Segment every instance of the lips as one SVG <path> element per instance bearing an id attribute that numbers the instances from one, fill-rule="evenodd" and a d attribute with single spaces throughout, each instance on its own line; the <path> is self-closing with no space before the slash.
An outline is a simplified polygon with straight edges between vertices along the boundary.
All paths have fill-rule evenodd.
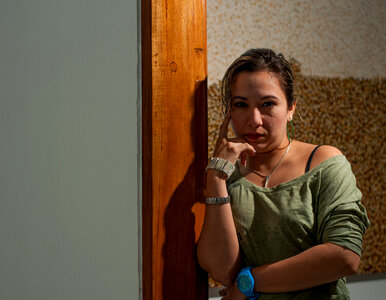
<path id="1" fill-rule="evenodd" d="M 245 136 L 247 140 L 252 141 L 257 141 L 261 139 L 264 135 L 263 134 L 255 133 L 248 133 L 250 134 L 246 134 Z"/>

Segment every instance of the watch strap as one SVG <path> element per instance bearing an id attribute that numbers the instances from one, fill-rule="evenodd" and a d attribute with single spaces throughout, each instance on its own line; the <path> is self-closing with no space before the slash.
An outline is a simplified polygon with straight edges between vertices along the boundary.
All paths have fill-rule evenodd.
<path id="1" fill-rule="evenodd" d="M 254 279 L 250 271 L 254 268 L 252 267 L 246 267 L 242 269 L 238 275 L 236 280 L 236 284 L 240 291 L 251 300 L 255 300 L 259 297 L 259 293 L 254 291 Z M 247 277 L 250 284 L 250 286 L 246 287 L 245 286 L 245 277 Z"/>
<path id="2" fill-rule="evenodd" d="M 223 204 L 230 203 L 230 196 L 226 196 L 228 197 L 209 197 L 205 198 L 205 203 L 210 205 Z"/>

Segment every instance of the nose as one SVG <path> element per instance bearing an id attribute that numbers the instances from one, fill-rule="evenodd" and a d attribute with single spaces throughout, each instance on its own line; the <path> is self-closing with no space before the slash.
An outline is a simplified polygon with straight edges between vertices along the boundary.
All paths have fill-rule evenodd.
<path id="1" fill-rule="evenodd" d="M 261 126 L 262 124 L 262 117 L 261 113 L 258 108 L 254 107 L 250 109 L 248 117 L 248 125 L 255 126 Z"/>

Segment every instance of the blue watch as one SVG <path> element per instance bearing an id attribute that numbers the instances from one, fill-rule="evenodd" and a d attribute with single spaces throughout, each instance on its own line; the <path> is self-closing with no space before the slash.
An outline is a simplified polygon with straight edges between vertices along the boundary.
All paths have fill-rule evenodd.
<path id="1" fill-rule="evenodd" d="M 251 271 L 252 267 L 246 267 L 241 270 L 237 277 L 236 282 L 238 289 L 246 296 L 251 300 L 255 300 L 259 297 L 259 293 L 255 292 L 254 289 L 254 279 L 251 273 Z"/>

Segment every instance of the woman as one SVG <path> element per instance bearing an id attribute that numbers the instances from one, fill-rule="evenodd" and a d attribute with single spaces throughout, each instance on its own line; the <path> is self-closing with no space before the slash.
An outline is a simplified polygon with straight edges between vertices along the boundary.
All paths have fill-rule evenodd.
<path id="1" fill-rule="evenodd" d="M 365 209 L 360 203 L 361 193 L 356 186 L 356 182 L 349 163 L 337 148 L 325 145 L 318 146 L 291 139 L 290 134 L 296 103 L 293 94 L 293 71 L 283 56 L 268 49 L 253 49 L 246 52 L 231 65 L 224 76 L 222 90 L 223 101 L 226 114 L 222 124 L 213 157 L 210 161 L 207 170 L 207 191 L 205 221 L 197 246 L 199 264 L 216 280 L 224 284 L 226 288 L 220 292 L 224 299 L 350 299 L 344 277 L 356 272 L 360 261 L 362 236 L 369 225 Z M 229 123 L 233 128 L 237 138 L 231 139 L 227 137 Z"/>

